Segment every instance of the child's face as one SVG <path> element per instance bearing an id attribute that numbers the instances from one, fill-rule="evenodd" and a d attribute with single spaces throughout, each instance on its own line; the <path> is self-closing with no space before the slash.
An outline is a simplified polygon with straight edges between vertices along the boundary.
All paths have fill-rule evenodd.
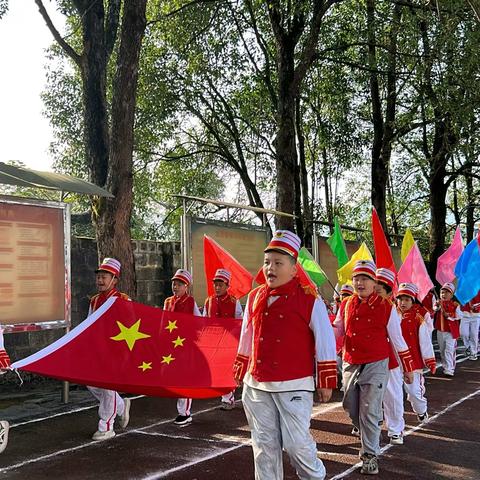
<path id="1" fill-rule="evenodd" d="M 287 283 L 295 277 L 296 273 L 296 262 L 293 258 L 286 254 L 282 254 L 275 251 L 270 251 L 265 253 L 264 259 L 263 272 L 265 276 L 268 287 L 272 288 L 276 288 Z"/>
<path id="2" fill-rule="evenodd" d="M 96 287 L 98 292 L 100 293 L 104 292 L 108 292 L 116 286 L 118 282 L 118 278 L 112 274 L 108 272 L 100 270 L 96 274 Z"/>
<path id="3" fill-rule="evenodd" d="M 355 275 L 352 280 L 353 286 L 355 290 L 359 297 L 363 298 L 367 298 L 375 291 L 376 283 L 373 279 L 366 275 L 361 274 L 359 275 Z"/>
<path id="4" fill-rule="evenodd" d="M 452 299 L 453 297 L 453 295 L 449 290 L 445 289 L 441 289 L 440 292 L 440 296 L 441 300 L 447 300 L 447 301 Z"/>
<path id="5" fill-rule="evenodd" d="M 407 311 L 412 308 L 413 304 L 413 299 L 410 297 L 406 295 L 402 295 L 397 298 L 397 304 L 402 311 Z"/>
<path id="6" fill-rule="evenodd" d="M 388 293 L 383 284 L 379 283 L 376 283 L 375 288 L 376 293 L 381 296 L 387 296 L 388 294 Z"/>
<path id="7" fill-rule="evenodd" d="M 215 280 L 214 283 L 214 288 L 216 296 L 220 297 L 226 294 L 228 289 L 228 284 L 227 284 L 224 282 L 219 280 Z"/>
<path id="8" fill-rule="evenodd" d="M 173 292 L 175 296 L 180 297 L 186 294 L 187 292 L 187 285 L 183 282 L 175 278 L 172 282 L 172 292 Z"/>

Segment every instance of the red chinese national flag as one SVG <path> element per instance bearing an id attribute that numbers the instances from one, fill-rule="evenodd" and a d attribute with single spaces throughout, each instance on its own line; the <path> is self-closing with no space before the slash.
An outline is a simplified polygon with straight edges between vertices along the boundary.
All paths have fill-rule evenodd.
<path id="1" fill-rule="evenodd" d="M 372 231 L 375 254 L 376 268 L 386 268 L 396 273 L 396 269 L 393 258 L 392 253 L 379 218 L 375 208 L 372 206 Z"/>
<path id="2" fill-rule="evenodd" d="M 238 346 L 241 324 L 241 320 L 231 319 L 215 319 L 165 311 L 160 309 L 116 298 L 111 298 L 78 326 L 66 335 L 37 353 L 15 363 L 12 367 L 42 375 L 72 382 L 119 391 L 153 396 L 191 398 L 204 398 L 215 397 L 232 391 L 236 386 L 232 369 Z"/>
<path id="3" fill-rule="evenodd" d="M 204 262 L 207 287 L 209 296 L 214 295 L 214 286 L 212 280 L 217 269 L 222 268 L 228 270 L 232 275 L 228 291 L 232 295 L 236 298 L 240 299 L 252 290 L 253 275 L 247 270 L 229 253 L 211 238 L 206 235 L 204 237 Z"/>

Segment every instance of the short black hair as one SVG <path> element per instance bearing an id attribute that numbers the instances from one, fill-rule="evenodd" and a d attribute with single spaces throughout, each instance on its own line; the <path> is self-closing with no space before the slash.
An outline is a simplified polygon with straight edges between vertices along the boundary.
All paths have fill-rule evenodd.
<path id="1" fill-rule="evenodd" d="M 390 294 L 392 292 L 392 288 L 387 284 L 381 281 L 377 281 L 378 284 L 384 287 L 387 293 Z"/>

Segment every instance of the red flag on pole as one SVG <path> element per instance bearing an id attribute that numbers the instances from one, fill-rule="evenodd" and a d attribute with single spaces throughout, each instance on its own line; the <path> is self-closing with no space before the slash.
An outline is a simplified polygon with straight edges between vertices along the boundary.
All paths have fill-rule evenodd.
<path id="1" fill-rule="evenodd" d="M 216 319 L 172 312 L 116 298 L 111 298 L 78 326 L 66 335 L 37 353 L 15 363 L 11 367 L 71 382 L 119 391 L 153 396 L 189 398 L 204 398 L 215 397 L 232 391 L 236 385 L 233 376 L 233 365 L 237 351 L 241 325 L 241 319 Z"/>
<path id="2" fill-rule="evenodd" d="M 396 269 L 393 258 L 392 253 L 379 218 L 375 208 L 372 206 L 372 231 L 375 255 L 375 259 L 377 268 L 386 268 L 396 273 Z"/>
<path id="3" fill-rule="evenodd" d="M 216 242 L 205 234 L 204 239 L 204 264 L 208 295 L 214 295 L 214 289 L 212 280 L 217 269 L 222 268 L 228 270 L 232 275 L 228 291 L 232 295 L 238 299 L 244 296 L 252 289 L 253 275 L 240 264 L 230 253 L 225 250 Z"/>

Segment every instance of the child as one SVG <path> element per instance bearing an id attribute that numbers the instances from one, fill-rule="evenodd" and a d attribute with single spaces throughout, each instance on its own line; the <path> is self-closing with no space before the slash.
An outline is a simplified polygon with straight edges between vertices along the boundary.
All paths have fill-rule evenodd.
<path id="1" fill-rule="evenodd" d="M 317 455 L 316 444 L 309 431 L 313 402 L 313 393 L 316 386 L 321 401 L 327 402 L 337 381 L 335 355 L 335 339 L 328 317 L 324 302 L 312 293 L 307 293 L 300 284 L 296 272 L 296 262 L 300 245 L 300 238 L 290 231 L 278 230 L 265 250 L 263 271 L 267 283 L 255 289 L 249 295 L 243 321 L 238 353 L 234 366 L 235 379 L 244 383 L 242 399 L 251 432 L 255 466 L 255 478 L 283 479 L 282 448 L 286 451 L 299 477 L 314 480 L 323 480 L 325 476 L 325 467 Z"/>
<path id="2" fill-rule="evenodd" d="M 233 295 L 227 294 L 231 279 L 231 272 L 224 269 L 217 269 L 213 279 L 215 294 L 208 297 L 205 301 L 203 313 L 204 316 L 213 318 L 217 317 L 242 319 L 243 315 L 243 311 L 240 302 Z M 235 390 L 226 394 L 221 397 L 221 410 L 232 410 L 235 406 L 235 398 L 234 396 Z"/>
<path id="3" fill-rule="evenodd" d="M 401 313 L 401 325 L 403 337 L 406 341 L 413 358 L 414 370 L 414 378 L 412 383 L 404 385 L 407 395 L 407 400 L 411 403 L 413 411 L 416 413 L 419 421 L 424 421 L 428 419 L 427 405 L 427 401 L 424 395 L 425 391 L 423 372 L 424 365 L 428 367 L 433 375 L 436 369 L 436 365 L 430 331 L 429 327 L 421 313 L 422 309 L 417 301 L 417 290 L 416 285 L 409 283 L 402 283 L 399 287 L 397 295 L 397 304 Z"/>
<path id="4" fill-rule="evenodd" d="M 478 292 L 474 298 L 461 307 L 462 317 L 460 325 L 460 331 L 463 342 L 466 348 L 466 354 L 471 361 L 476 361 L 479 343 L 478 340 L 478 336 L 480 313 L 480 292 Z"/>
<path id="5" fill-rule="evenodd" d="M 403 431 L 405 427 L 404 414 L 403 387 L 403 374 L 391 343 L 389 343 L 389 364 L 388 381 L 385 392 L 383 402 L 384 418 L 387 429 L 389 439 L 391 444 L 400 445 L 404 444 Z M 392 292 L 395 282 L 395 273 L 387 268 L 377 268 L 376 273 L 377 282 L 376 289 L 376 293 L 391 302 Z"/>
<path id="6" fill-rule="evenodd" d="M 411 382 L 413 378 L 412 372 L 413 368 L 411 354 L 401 334 L 400 321 L 398 314 L 392 303 L 375 293 L 376 279 L 376 266 L 372 260 L 359 260 L 353 268 L 352 277 L 355 294 L 348 298 L 342 303 L 334 324 L 336 336 L 345 335 L 343 350 L 343 378 L 344 392 L 343 407 L 348 413 L 355 427 L 359 430 L 361 444 L 360 457 L 362 461 L 361 474 L 375 474 L 379 472 L 377 455 L 380 449 L 380 437 L 383 414 L 382 405 L 385 389 L 388 379 L 389 339 L 398 354 L 404 369 L 404 377 L 407 382 Z"/>
<path id="7" fill-rule="evenodd" d="M 437 336 L 442 364 L 445 376 L 453 377 L 456 364 L 456 340 L 459 336 L 459 324 L 461 316 L 459 305 L 453 298 L 455 287 L 452 283 L 447 282 L 442 287 L 440 291 L 440 301 L 434 305 L 435 313 L 435 326 L 437 330 Z"/>
<path id="8" fill-rule="evenodd" d="M 115 432 L 113 428 L 115 417 L 119 414 L 120 428 L 126 428 L 129 422 L 130 404 L 130 399 L 126 398 L 122 399 L 118 393 L 114 391 L 90 386 L 86 386 L 92 394 L 100 402 L 98 412 L 100 418 L 97 431 L 93 434 L 92 439 L 97 440 L 104 440 L 109 439 L 115 436 Z M 89 314 L 90 315 L 103 305 L 110 297 L 118 297 L 127 300 L 131 300 L 127 295 L 118 291 L 116 287 L 118 282 L 121 268 L 120 262 L 113 258 L 105 258 L 96 271 L 96 286 L 99 293 L 93 296 L 90 301 Z"/>
<path id="9" fill-rule="evenodd" d="M 190 272 L 184 269 L 178 269 L 172 279 L 172 291 L 174 295 L 165 299 L 163 309 L 167 311 L 192 314 L 197 316 L 201 315 L 193 296 L 189 295 L 188 290 L 192 282 L 192 276 Z M 180 398 L 177 401 L 177 410 L 178 414 L 174 421 L 175 425 L 185 425 L 192 422 L 191 409 L 192 399 Z"/>
<path id="10" fill-rule="evenodd" d="M 10 359 L 4 347 L 3 331 L 0 327 L 0 374 L 4 373 L 9 369 L 10 365 Z M 3 419 L 0 423 L 0 454 L 6 449 L 8 443 L 9 427 L 9 422 Z"/>

